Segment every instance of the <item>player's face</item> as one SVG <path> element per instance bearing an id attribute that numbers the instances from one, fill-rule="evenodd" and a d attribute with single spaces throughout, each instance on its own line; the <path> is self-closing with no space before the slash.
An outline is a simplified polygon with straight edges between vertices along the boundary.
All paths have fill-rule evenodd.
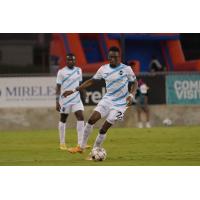
<path id="1" fill-rule="evenodd" d="M 119 52 L 110 51 L 108 54 L 108 59 L 110 63 L 111 66 L 114 67 L 118 66 L 120 63 L 120 57 Z"/>
<path id="2" fill-rule="evenodd" d="M 67 56 L 67 58 L 66 63 L 69 68 L 73 68 L 74 67 L 76 63 L 76 59 L 75 56 Z"/>

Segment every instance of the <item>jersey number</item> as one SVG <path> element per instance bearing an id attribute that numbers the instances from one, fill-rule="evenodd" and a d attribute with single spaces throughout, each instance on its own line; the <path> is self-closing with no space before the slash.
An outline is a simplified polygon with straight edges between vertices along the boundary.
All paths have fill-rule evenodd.
<path id="1" fill-rule="evenodd" d="M 118 112 L 116 116 L 117 121 L 118 120 L 122 120 L 123 118 L 123 113 L 119 111 Z"/>

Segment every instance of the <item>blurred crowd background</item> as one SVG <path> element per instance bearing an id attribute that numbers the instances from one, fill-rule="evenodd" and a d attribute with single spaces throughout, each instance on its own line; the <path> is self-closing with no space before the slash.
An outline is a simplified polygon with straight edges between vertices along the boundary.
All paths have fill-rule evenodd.
<path id="1" fill-rule="evenodd" d="M 120 48 L 122 53 L 122 62 L 132 65 L 134 70 L 137 74 L 145 72 L 149 72 L 154 68 L 151 64 L 152 60 L 156 60 L 162 67 L 157 71 L 165 71 L 169 72 L 180 71 L 200 71 L 200 34 L 194 34 L 186 33 L 182 34 L 176 33 L 171 34 L 157 33 L 122 33 L 124 34 L 116 33 L 47 33 L 5 33 L 0 35 L 0 74 L 37 74 L 35 73 L 55 74 L 59 68 L 64 67 L 66 63 L 65 54 L 72 52 L 77 56 L 77 65 L 83 68 L 83 73 L 94 73 L 99 67 L 99 66 L 107 61 L 107 53 L 110 46 L 116 46 Z"/>

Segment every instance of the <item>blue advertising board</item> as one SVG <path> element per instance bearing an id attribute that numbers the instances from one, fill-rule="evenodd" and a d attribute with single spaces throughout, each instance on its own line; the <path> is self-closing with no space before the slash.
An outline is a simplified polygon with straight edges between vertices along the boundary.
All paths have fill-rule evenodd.
<path id="1" fill-rule="evenodd" d="M 194 74 L 190 75 L 168 75 L 166 78 L 166 100 L 167 104 L 200 104 L 200 75 L 198 74 Z"/>

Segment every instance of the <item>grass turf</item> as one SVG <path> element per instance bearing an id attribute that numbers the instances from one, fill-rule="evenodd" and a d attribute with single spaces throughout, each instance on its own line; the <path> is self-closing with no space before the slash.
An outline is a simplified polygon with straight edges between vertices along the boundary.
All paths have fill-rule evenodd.
<path id="1" fill-rule="evenodd" d="M 65 151 L 59 150 L 57 130 L 22 131 L 2 131 L 0 134 L 0 165 L 3 166 L 78 166 L 200 166 L 200 127 L 159 127 L 157 128 L 146 129 L 126 128 L 113 128 L 109 130 L 107 137 L 103 145 L 107 152 L 107 159 L 102 162 L 86 161 L 85 158 L 89 152 L 89 149 L 83 154 L 71 154 Z M 68 142 L 68 146 L 72 146 L 76 145 L 77 135 L 75 129 L 68 129 L 66 138 Z M 89 144 L 93 144 L 98 131 L 96 128 L 91 136 L 89 140 Z"/>

